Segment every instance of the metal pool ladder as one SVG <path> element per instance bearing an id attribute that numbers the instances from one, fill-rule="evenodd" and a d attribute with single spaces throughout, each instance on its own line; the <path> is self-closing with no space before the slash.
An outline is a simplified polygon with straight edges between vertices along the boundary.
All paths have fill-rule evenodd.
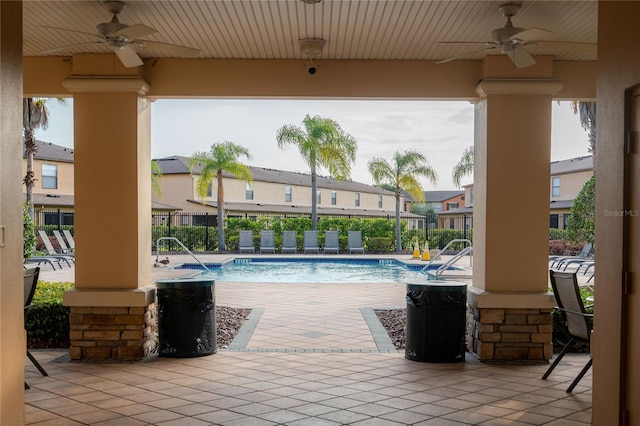
<path id="1" fill-rule="evenodd" d="M 160 242 L 164 240 L 168 240 L 177 242 L 194 260 L 208 272 L 211 272 L 207 266 L 203 263 L 176 237 L 159 237 L 156 242 L 156 263 L 159 263 L 159 250 Z"/>
<path id="2" fill-rule="evenodd" d="M 431 259 L 420 271 L 436 279 L 451 278 L 472 278 L 472 275 L 464 274 L 445 274 L 443 273 L 465 256 L 469 255 L 469 267 L 473 267 L 473 251 L 472 242 L 467 239 L 453 239 Z M 465 247 L 450 259 L 443 263 L 435 270 L 429 270 L 429 267 L 454 243 L 464 243 Z"/>

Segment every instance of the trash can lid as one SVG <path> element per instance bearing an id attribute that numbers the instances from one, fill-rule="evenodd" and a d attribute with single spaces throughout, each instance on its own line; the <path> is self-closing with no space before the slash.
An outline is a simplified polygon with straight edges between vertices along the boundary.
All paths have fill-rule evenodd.
<path id="1" fill-rule="evenodd" d="M 164 289 L 169 288 L 183 288 L 204 287 L 213 286 L 216 281 L 210 278 L 196 277 L 192 277 L 190 278 L 183 278 L 165 279 L 156 281 L 156 287 Z"/>
<path id="2" fill-rule="evenodd" d="M 418 290 L 436 292 L 448 292 L 466 290 L 467 284 L 461 282 L 440 280 L 430 280 L 425 282 L 417 283 L 407 282 L 407 289 L 414 290 Z"/>

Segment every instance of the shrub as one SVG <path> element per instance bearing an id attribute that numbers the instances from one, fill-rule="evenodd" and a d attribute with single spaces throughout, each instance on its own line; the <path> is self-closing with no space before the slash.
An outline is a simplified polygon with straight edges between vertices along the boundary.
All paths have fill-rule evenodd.
<path id="1" fill-rule="evenodd" d="M 29 213 L 29 204 L 24 202 L 23 207 L 23 253 L 24 259 L 28 259 L 34 252 L 36 248 L 36 239 L 34 223 Z"/>
<path id="2" fill-rule="evenodd" d="M 387 253 L 393 251 L 393 244 L 394 240 L 392 238 L 384 237 L 368 237 L 366 241 L 367 241 L 366 246 L 368 252 L 377 253 Z"/>
<path id="3" fill-rule="evenodd" d="M 31 307 L 27 312 L 25 325 L 28 335 L 28 347 L 45 347 L 56 348 L 69 347 L 69 308 L 62 305 L 63 292 L 74 287 L 73 283 L 67 282 L 47 282 L 39 281 L 33 298 Z"/>

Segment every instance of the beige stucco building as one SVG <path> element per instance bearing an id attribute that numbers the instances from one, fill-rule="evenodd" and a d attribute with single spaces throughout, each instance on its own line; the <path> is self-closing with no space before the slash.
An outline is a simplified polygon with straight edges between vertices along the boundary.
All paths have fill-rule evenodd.
<path id="1" fill-rule="evenodd" d="M 115 55 L 98 45 L 47 58 L 39 52 L 66 44 L 60 36 L 40 37 L 42 20 L 64 28 L 104 21 L 104 11 L 97 2 L 0 2 L 0 232 L 0 423 L 18 425 L 24 422 L 24 341 L 22 289 L 21 97 L 26 96 L 74 96 L 76 251 L 76 290 L 64 299 L 73 312 L 99 312 L 111 308 L 125 309 L 140 320 L 155 302 L 150 269 L 150 100 L 162 97 L 233 97 L 423 99 L 465 99 L 475 103 L 474 268 L 468 302 L 481 326 L 484 311 L 495 325 L 504 324 L 513 308 L 536 320 L 548 315 L 555 301 L 548 291 L 547 257 L 551 106 L 555 99 L 598 100 L 598 144 L 596 238 L 599 247 L 593 346 L 593 425 L 640 424 L 640 295 L 634 289 L 640 269 L 640 224 L 631 213 L 640 209 L 640 155 L 637 143 L 640 126 L 640 29 L 640 1 L 524 2 L 538 25 L 562 32 L 571 40 L 597 44 L 597 58 L 591 53 L 567 54 L 553 47 L 533 46 L 535 65 L 519 69 L 499 50 L 466 56 L 459 45 L 438 45 L 440 33 L 449 40 L 461 40 L 470 35 L 484 40 L 491 29 L 501 24 L 492 13 L 498 2 L 371 2 L 373 10 L 351 10 L 349 1 L 328 1 L 313 5 L 297 1 L 241 2 L 198 2 L 199 7 L 224 7 L 209 15 L 213 21 L 226 9 L 238 12 L 230 18 L 236 24 L 203 31 L 200 23 L 190 25 L 194 1 L 170 2 L 177 12 L 154 24 L 160 1 L 131 2 L 141 20 L 176 34 L 174 41 L 202 46 L 203 54 L 199 59 L 181 59 L 142 50 L 143 66 L 124 69 Z M 472 347 L 478 358 L 496 361 L 506 358 L 550 357 L 548 346 L 496 345 L 480 332 Z M 327 50 L 315 61 L 319 71 L 312 77 L 296 47 L 298 37 L 328 37 Z M 123 358 L 144 357 L 144 341 L 138 340 L 108 351 Z M 500 231 L 524 220 L 529 225 L 519 233 L 527 245 L 514 245 L 510 234 Z M 501 215 L 505 205 L 529 205 L 517 219 Z M 72 347 L 71 358 L 105 355 L 97 345 L 85 354 Z M 125 206 L 117 217 L 104 210 L 104 204 Z M 277 15 L 284 19 L 257 26 L 255 20 Z M 299 26 L 291 15 L 324 25 Z M 104 251 L 119 268 L 104 269 Z M 435 61 L 462 54 L 462 59 L 438 65 Z M 331 14 L 353 18 L 349 26 Z M 437 22 L 453 23 L 434 33 Z M 411 6 L 409 16 L 393 8 Z M 95 240 L 103 243 L 100 251 L 93 249 Z M 464 25 L 455 25 L 464 10 Z"/>
<path id="2" fill-rule="evenodd" d="M 222 176 L 225 196 L 226 215 L 243 215 L 272 214 L 309 215 L 311 210 L 311 176 L 307 174 L 249 166 L 252 176 L 251 184 L 226 173 Z M 392 192 L 357 182 L 349 181 L 342 181 L 329 177 L 317 176 L 317 199 L 318 215 L 367 215 L 376 216 L 395 215 L 395 196 Z M 217 181 L 214 179 L 208 190 L 204 201 L 198 193 L 196 183 L 200 175 L 201 167 L 195 166 L 191 174 L 189 170 L 189 157 L 174 156 L 156 160 L 163 172 L 161 179 L 162 196 L 159 200 L 155 193 L 152 199 L 175 206 L 184 211 L 200 211 L 217 212 Z"/>
<path id="3" fill-rule="evenodd" d="M 586 182 L 593 176 L 593 161 L 592 156 L 583 156 L 564 160 L 555 161 L 550 163 L 549 189 L 549 228 L 560 229 L 565 229 L 574 199 L 576 198 Z M 448 227 L 452 229 L 461 229 L 465 226 L 472 227 L 473 220 L 474 188 L 473 184 L 464 185 L 465 199 L 469 201 L 465 206 L 455 209 L 450 209 L 440 214 L 440 219 L 444 227 Z M 519 209 L 512 214 L 519 214 Z"/>

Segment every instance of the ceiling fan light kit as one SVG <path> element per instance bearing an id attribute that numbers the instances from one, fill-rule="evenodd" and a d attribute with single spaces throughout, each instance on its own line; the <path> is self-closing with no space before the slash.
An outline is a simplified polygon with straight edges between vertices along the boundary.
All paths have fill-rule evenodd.
<path id="1" fill-rule="evenodd" d="M 528 67 L 536 64 L 534 58 L 526 51 L 525 46 L 530 45 L 540 45 L 565 50 L 571 50 L 590 53 L 596 53 L 596 45 L 589 43 L 579 43 L 559 41 L 539 41 L 537 40 L 553 33 L 545 29 L 535 28 L 525 28 L 515 27 L 512 22 L 511 18 L 514 17 L 521 7 L 521 3 L 506 3 L 501 5 L 498 9 L 507 20 L 503 27 L 494 29 L 490 33 L 490 41 L 484 43 L 486 47 L 482 49 L 469 51 L 460 55 L 444 59 L 437 62 L 439 64 L 467 57 L 472 54 L 484 52 L 491 52 L 498 48 L 500 53 L 509 57 L 515 67 L 520 68 Z M 483 42 L 473 41 L 453 41 L 451 42 L 441 42 L 439 43 L 457 44 L 478 44 Z"/>
<path id="2" fill-rule="evenodd" d="M 317 71 L 317 67 L 313 65 L 313 61 L 316 57 L 320 56 L 327 41 L 323 39 L 311 38 L 307 38 L 299 40 L 300 51 L 303 56 L 308 58 L 311 64 L 308 68 L 308 73 L 311 75 L 315 75 Z"/>
<path id="3" fill-rule="evenodd" d="M 154 50 L 176 56 L 194 58 L 200 56 L 200 49 L 146 40 L 137 38 L 157 33 L 158 31 L 143 24 L 127 25 L 119 22 L 118 15 L 127 7 L 123 1 L 116 0 L 102 1 L 102 5 L 112 14 L 111 22 L 104 22 L 96 25 L 97 34 L 89 33 L 62 28 L 46 27 L 51 29 L 79 33 L 100 39 L 99 41 L 87 42 L 50 49 L 43 52 L 43 54 L 60 52 L 89 44 L 103 44 L 114 52 L 123 65 L 128 68 L 135 67 L 143 65 L 143 61 L 133 47 Z"/>

